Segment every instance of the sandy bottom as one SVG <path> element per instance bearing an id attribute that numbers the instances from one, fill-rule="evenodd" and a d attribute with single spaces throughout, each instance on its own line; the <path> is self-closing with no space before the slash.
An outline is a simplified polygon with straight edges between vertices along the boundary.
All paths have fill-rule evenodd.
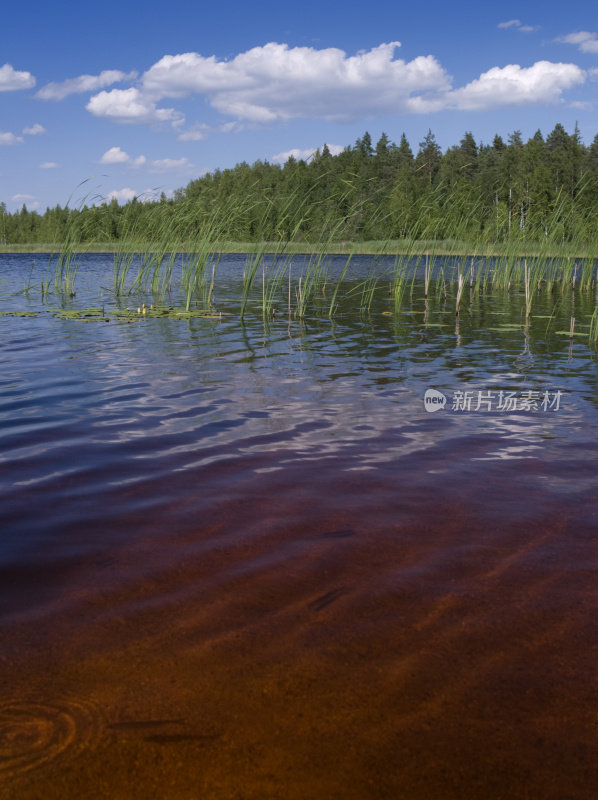
<path id="1" fill-rule="evenodd" d="M 171 800 L 358 799 L 427 800 L 580 800 L 598 797 L 598 723 L 595 504 L 590 496 L 564 514 L 556 501 L 516 522 L 491 504 L 474 506 L 477 487 L 440 490 L 433 503 L 414 493 L 412 501 L 400 499 L 395 483 L 381 486 L 356 475 L 344 494 L 331 484 L 325 509 L 299 489 L 294 495 L 277 493 L 275 479 L 231 492 L 199 520 L 186 508 L 146 523 L 147 535 L 123 537 L 121 547 L 3 575 L 12 611 L 3 624 L 0 669 L 0 797 L 4 800 Z M 129 530 L 139 530 L 139 520 L 128 519 Z"/>

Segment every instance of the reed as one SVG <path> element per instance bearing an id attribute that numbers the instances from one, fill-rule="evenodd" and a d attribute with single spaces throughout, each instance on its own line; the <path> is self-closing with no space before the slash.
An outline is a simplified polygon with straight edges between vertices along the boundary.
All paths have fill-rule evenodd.
<path id="1" fill-rule="evenodd" d="M 459 269 L 456 297 L 455 304 L 456 311 L 455 312 L 458 317 L 460 313 L 460 304 L 464 286 L 465 284 L 465 277 L 463 273 Z"/>
<path id="2" fill-rule="evenodd" d="M 134 205 L 127 213 L 122 237 L 115 245 L 113 286 L 115 297 L 147 292 L 160 299 L 174 291 L 184 296 L 184 312 L 213 310 L 218 287 L 218 267 L 223 253 L 249 234 L 255 239 L 248 247 L 240 294 L 239 315 L 242 320 L 252 308 L 265 320 L 271 318 L 280 306 L 287 306 L 289 317 L 300 321 L 311 314 L 332 319 L 352 301 L 362 315 L 370 314 L 382 286 L 388 290 L 393 315 L 397 317 L 422 283 L 427 318 L 436 303 L 447 303 L 447 295 L 454 299 L 456 317 L 461 313 L 467 288 L 470 307 L 479 293 L 512 293 L 522 298 L 526 323 L 531 319 L 539 292 L 553 299 L 555 308 L 570 296 L 589 295 L 596 286 L 597 230 L 591 214 L 577 215 L 567 196 L 559 195 L 543 222 L 542 238 L 537 238 L 538 228 L 514 225 L 508 233 L 499 218 L 491 229 L 480 229 L 481 208 L 459 190 L 435 187 L 418 204 L 405 227 L 404 238 L 362 242 L 350 241 L 349 236 L 381 231 L 392 222 L 368 202 L 359 199 L 356 180 L 322 201 L 295 191 L 284 197 L 261 194 L 251 186 L 246 198 L 231 198 L 215 207 L 201 200 L 181 202 L 168 217 L 160 209 L 145 214 L 142 237 Z M 46 277 L 39 285 L 44 299 L 52 292 L 74 296 L 84 235 L 73 222 L 64 240 L 50 255 Z M 346 284 L 353 257 L 363 251 L 373 254 L 366 278 Z M 329 254 L 338 251 L 348 255 L 339 273 L 331 273 Z M 570 326 L 571 337 L 586 329 L 581 317 L 572 310 Z M 598 341 L 598 311 L 593 309 L 589 329 L 591 341 Z M 381 259 L 393 254 L 395 264 L 388 270 Z M 332 205 L 343 209 L 343 218 L 326 211 Z M 33 289 L 30 273 L 25 290 Z M 307 241 L 306 229 L 316 240 Z M 301 260 L 292 256 L 305 253 Z"/>
<path id="3" fill-rule="evenodd" d="M 321 248 L 316 252 L 310 255 L 306 266 L 299 278 L 296 294 L 295 317 L 304 318 L 318 296 L 325 296 L 328 274 L 328 263 L 326 258 L 331 244 L 338 234 L 341 223 L 335 223 L 329 220 L 323 224 L 323 230 L 327 230 L 327 235 Z M 330 302 L 326 306 L 330 314 Z M 357 213 L 357 209 L 353 209 L 353 214 Z"/>
<path id="4" fill-rule="evenodd" d="M 258 270 L 262 265 L 264 258 L 264 252 L 258 252 L 247 257 L 243 274 L 242 290 L 242 294 L 240 312 L 240 318 L 243 320 L 247 306 L 251 288 Z"/>
<path id="5" fill-rule="evenodd" d="M 300 275 L 296 293 L 295 317 L 300 318 L 304 318 L 307 314 L 311 303 L 318 288 L 322 287 L 324 276 L 323 274 L 325 253 L 320 253 L 310 257 L 306 268 L 302 275 Z"/>
<path id="6" fill-rule="evenodd" d="M 372 304 L 382 276 L 375 271 L 375 261 L 370 268 L 368 276 L 362 283 L 360 287 L 361 291 L 360 312 L 362 315 L 371 313 Z"/>
<path id="7" fill-rule="evenodd" d="M 42 283 L 42 294 L 48 294 L 52 285 L 54 292 L 73 298 L 76 294 L 75 283 L 78 271 L 79 253 L 77 246 L 77 237 L 69 230 L 66 239 L 58 251 L 50 254 L 48 262 L 46 281 Z"/>
<path id="8" fill-rule="evenodd" d="M 285 279 L 291 267 L 291 262 L 292 256 L 286 255 L 282 258 L 276 254 L 266 273 L 264 262 L 262 260 L 262 317 L 267 318 L 272 316 L 277 312 L 276 301 L 281 295 L 282 288 L 285 283 Z"/>
<path id="9" fill-rule="evenodd" d="M 407 281 L 409 265 L 409 259 L 406 257 L 398 257 L 395 261 L 391 283 L 390 293 L 391 297 L 394 316 L 397 317 L 400 315 L 402 309 L 404 297 L 407 286 Z"/>
<path id="10" fill-rule="evenodd" d="M 328 314 L 329 319 L 332 319 L 338 307 L 337 300 L 338 295 L 348 270 L 352 257 L 350 254 L 345 262 L 342 270 L 334 288 L 329 305 Z"/>

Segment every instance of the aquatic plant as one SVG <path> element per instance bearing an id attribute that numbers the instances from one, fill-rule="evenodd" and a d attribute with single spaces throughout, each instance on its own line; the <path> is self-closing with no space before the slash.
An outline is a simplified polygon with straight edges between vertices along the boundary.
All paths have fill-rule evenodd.
<path id="1" fill-rule="evenodd" d="M 297 322 L 310 316 L 333 319 L 343 307 L 369 316 L 379 294 L 390 299 L 390 314 L 396 317 L 419 296 L 419 281 L 423 282 L 424 314 L 429 325 L 436 304 L 453 304 L 456 317 L 461 314 L 468 296 L 470 309 L 479 293 L 510 293 L 522 302 L 521 316 L 530 321 L 539 293 L 552 297 L 555 305 L 569 302 L 568 297 L 591 292 L 596 285 L 594 253 L 598 252 L 598 234 L 590 214 L 577 215 L 565 193 L 559 193 L 543 220 L 542 239 L 532 239 L 528 229 L 513 224 L 497 242 L 496 229 L 479 228 L 480 201 L 462 192 L 463 187 L 432 186 L 406 217 L 402 240 L 391 238 L 393 219 L 381 204 L 378 209 L 361 190 L 360 176 L 355 172 L 326 196 L 316 192 L 258 193 L 258 187 L 248 186 L 247 197 L 231 197 L 211 206 L 204 198 L 188 198 L 177 204 L 146 209 L 142 203 L 129 205 L 115 246 L 113 288 L 115 298 L 137 295 L 137 308 L 151 299 L 158 308 L 182 295 L 185 312 L 216 313 L 218 306 L 218 269 L 223 253 L 237 248 L 244 236 L 255 239 L 247 243 L 245 265 L 240 283 L 238 314 L 242 320 L 252 310 L 268 321 L 283 307 Z M 74 217 L 62 243 L 51 251 L 46 277 L 36 284 L 30 272 L 24 291 L 40 288 L 44 301 L 54 292 L 70 299 L 75 293 L 84 233 Z M 350 280 L 351 259 L 364 250 L 373 253 L 366 277 Z M 342 238 L 349 232 L 380 231 L 387 225 L 390 237 L 361 243 Z M 568 325 L 570 338 L 587 329 L 577 310 L 572 307 Z M 339 271 L 330 268 L 330 253 L 348 254 Z M 592 338 L 598 339 L 595 311 L 588 326 Z M 499 208 L 495 225 L 506 225 Z M 331 177 L 322 172 L 322 184 Z M 395 257 L 390 267 L 387 256 Z"/>

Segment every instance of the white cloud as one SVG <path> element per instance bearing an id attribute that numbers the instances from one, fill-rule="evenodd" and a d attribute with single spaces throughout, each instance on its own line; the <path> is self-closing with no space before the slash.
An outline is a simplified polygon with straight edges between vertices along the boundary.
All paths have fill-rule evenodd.
<path id="1" fill-rule="evenodd" d="M 173 124 L 179 124 L 184 120 L 184 116 L 173 109 L 156 109 L 155 101 L 144 95 L 135 87 L 124 90 L 103 91 L 91 97 L 85 108 L 96 116 L 105 117 L 121 123 L 146 123 L 169 122 Z"/>
<path id="2" fill-rule="evenodd" d="M 314 148 L 302 149 L 295 148 L 272 156 L 272 162 L 275 163 L 284 164 L 291 156 L 298 160 L 309 160 L 314 154 L 318 148 Z M 332 155 L 337 155 L 345 149 L 339 145 L 328 144 L 328 149 Z"/>
<path id="3" fill-rule="evenodd" d="M 586 72 L 573 64 L 568 64 L 539 61 L 527 69 L 515 64 L 492 68 L 464 87 L 433 97 L 412 98 L 411 109 L 416 112 L 424 113 L 446 109 L 472 110 L 479 111 L 509 106 L 544 104 L 560 102 L 563 91 L 583 83 L 586 78 Z"/>
<path id="4" fill-rule="evenodd" d="M 572 33 L 557 39 L 557 41 L 569 44 L 577 45 L 580 51 L 586 53 L 598 53 L 598 35 L 596 32 L 580 31 L 581 32 Z"/>
<path id="5" fill-rule="evenodd" d="M 0 132 L 0 146 L 11 146 L 24 141 L 22 137 L 16 135 L 10 132 Z"/>
<path id="6" fill-rule="evenodd" d="M 400 42 L 389 42 L 351 56 L 336 48 L 289 47 L 285 44 L 270 43 L 241 53 L 228 61 L 193 53 L 164 56 L 142 75 L 139 87 L 103 91 L 91 97 L 86 107 L 92 114 L 122 123 L 171 123 L 176 129 L 184 123 L 185 115 L 173 108 L 160 108 L 158 103 L 165 98 L 180 98 L 193 94 L 202 95 L 220 113 L 236 119 L 218 128 L 222 132 L 239 129 L 245 124 L 268 123 L 299 118 L 313 118 L 337 121 L 345 121 L 383 114 L 428 113 L 445 109 L 483 110 L 508 106 L 545 104 L 559 102 L 564 91 L 584 82 L 588 74 L 575 65 L 540 61 L 527 68 L 514 64 L 493 67 L 465 86 L 454 90 L 450 76 L 433 55 L 419 56 L 408 62 L 394 57 Z M 212 128 L 199 123 L 179 132 L 180 141 L 200 141 Z M 520 20 L 509 20 L 498 27 L 531 30 L 531 26 L 523 26 Z"/>
<path id="7" fill-rule="evenodd" d="M 571 108 L 584 111 L 588 111 L 593 110 L 593 103 L 588 101 L 574 101 L 569 104 Z"/>
<path id="8" fill-rule="evenodd" d="M 152 172 L 158 172 L 179 171 L 179 170 L 192 168 L 195 166 L 190 163 L 186 157 L 178 159 L 167 158 L 149 161 L 149 170 Z"/>
<path id="9" fill-rule="evenodd" d="M 10 91 L 21 90 L 33 87 L 35 84 L 35 78 L 28 71 L 17 71 L 8 63 L 0 67 L 0 91 Z"/>
<path id="10" fill-rule="evenodd" d="M 131 160 L 128 154 L 120 149 L 120 147 L 114 146 L 104 153 L 100 160 L 100 163 L 105 164 L 127 163 Z"/>
<path id="11" fill-rule="evenodd" d="M 239 54 L 230 61 L 218 61 L 215 56 L 205 57 L 197 53 L 164 56 L 141 77 L 142 92 L 156 100 L 165 97 L 182 97 L 194 93 L 204 94 L 215 108 L 224 114 L 256 122 L 268 122 L 299 117 L 347 120 L 381 112 L 399 112 L 405 109 L 412 93 L 450 88 L 449 76 L 433 56 L 420 56 L 409 62 L 393 58 L 400 42 L 391 42 L 351 57 L 336 47 L 318 50 L 308 47 L 290 48 L 287 44 L 270 43 Z"/>
<path id="12" fill-rule="evenodd" d="M 574 64 L 555 63 L 546 61 L 540 61 L 525 69 L 515 63 L 502 68 L 494 67 L 466 86 L 451 93 L 453 101 L 458 108 L 479 110 L 483 109 L 525 104 L 554 103 L 560 100 L 563 91 L 583 83 L 585 79 L 585 72 Z"/>
<path id="13" fill-rule="evenodd" d="M 125 73 L 119 70 L 104 70 L 98 75 L 90 75 L 86 74 L 60 82 L 52 82 L 47 84 L 36 93 L 36 97 L 46 100 L 61 100 L 72 94 L 90 92 L 120 82 L 133 79 L 137 76 L 136 72 Z"/>
<path id="14" fill-rule="evenodd" d="M 244 131 L 246 126 L 242 123 L 235 121 L 232 121 L 221 124 L 219 128 L 220 132 L 225 133 L 232 133 Z"/>
<path id="15" fill-rule="evenodd" d="M 106 197 L 106 201 L 108 202 L 115 199 L 120 203 L 125 203 L 132 200 L 137 197 L 138 197 L 138 193 L 134 190 L 130 188 L 124 188 L 119 190 L 114 190 L 108 193 Z"/>
<path id="16" fill-rule="evenodd" d="M 199 141 L 205 139 L 210 131 L 210 127 L 205 124 L 195 124 L 185 131 L 181 132 L 177 138 L 181 141 Z"/>
<path id="17" fill-rule="evenodd" d="M 28 194 L 14 194 L 11 199 L 14 202 L 22 203 L 26 205 L 29 211 L 37 210 L 40 206 L 39 200 L 38 202 L 35 196 Z"/>
<path id="18" fill-rule="evenodd" d="M 519 19 L 513 19 L 508 21 L 500 23 L 496 26 L 500 29 L 505 29 L 514 28 L 518 30 L 518 32 L 525 33 L 530 33 L 535 31 L 539 29 L 539 26 L 523 25 Z"/>
<path id="19" fill-rule="evenodd" d="M 155 188 L 148 188 L 142 192 L 138 192 L 128 187 L 118 190 L 114 190 L 108 193 L 105 197 L 101 198 L 101 202 L 109 202 L 114 199 L 121 203 L 126 203 L 134 199 L 140 202 L 150 202 L 158 200 L 162 191 Z M 163 190 L 166 197 L 174 195 L 172 190 Z"/>
<path id="20" fill-rule="evenodd" d="M 41 134 L 46 133 L 46 129 L 39 123 L 35 123 L 34 125 L 30 126 L 24 128 L 22 132 L 23 134 L 32 136 Z"/>
<path id="21" fill-rule="evenodd" d="M 61 165 L 57 162 L 43 162 L 43 163 L 39 165 L 41 169 L 50 169 L 59 168 Z"/>
<path id="22" fill-rule="evenodd" d="M 106 151 L 100 160 L 101 164 L 122 164 L 131 167 L 137 167 L 146 166 L 150 172 L 164 172 L 192 168 L 193 166 L 186 157 L 178 159 L 167 158 L 154 160 L 149 160 L 143 155 L 133 158 L 119 147 L 115 146 Z"/>

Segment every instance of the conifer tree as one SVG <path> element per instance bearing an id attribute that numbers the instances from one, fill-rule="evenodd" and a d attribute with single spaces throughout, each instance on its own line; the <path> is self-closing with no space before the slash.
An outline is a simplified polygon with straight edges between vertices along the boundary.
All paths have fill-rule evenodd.
<path id="1" fill-rule="evenodd" d="M 442 152 L 430 128 L 424 139 L 420 144 L 418 153 L 416 159 L 416 169 L 424 174 L 428 185 L 432 186 L 435 177 L 439 169 Z"/>

